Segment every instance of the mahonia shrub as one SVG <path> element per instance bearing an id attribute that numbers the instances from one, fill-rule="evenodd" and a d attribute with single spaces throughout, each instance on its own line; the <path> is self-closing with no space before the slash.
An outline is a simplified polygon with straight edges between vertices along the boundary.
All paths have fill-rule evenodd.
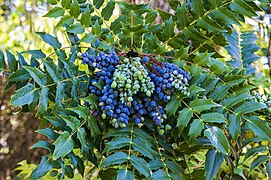
<path id="1" fill-rule="evenodd" d="M 257 36 L 254 31 L 240 28 L 246 17 L 257 16 L 257 12 L 261 10 L 254 1 L 246 0 L 211 0 L 169 1 L 171 12 L 151 8 L 149 4 L 140 4 L 111 0 L 48 0 L 52 7 L 44 17 L 55 18 L 58 22 L 56 26 L 66 33 L 70 45 L 64 46 L 57 37 L 43 32 L 37 32 L 38 36 L 53 49 L 52 53 L 47 55 L 41 49 L 22 52 L 15 55 L 7 50 L 5 54 L 0 50 L 0 69 L 9 78 L 5 89 L 15 86 L 16 90 L 11 100 L 12 105 L 21 107 L 21 112 L 31 112 L 40 118 L 40 126 L 36 132 L 49 138 L 33 145 L 32 148 L 46 148 L 49 153 L 41 158 L 40 164 L 28 166 L 25 161 L 21 163 L 21 177 L 35 179 L 61 178 L 128 179 L 209 179 L 261 178 L 271 177 L 270 146 L 271 135 L 270 120 L 270 96 L 261 96 L 252 80 L 256 78 L 253 63 L 260 58 L 255 53 L 260 47 L 256 44 Z"/>

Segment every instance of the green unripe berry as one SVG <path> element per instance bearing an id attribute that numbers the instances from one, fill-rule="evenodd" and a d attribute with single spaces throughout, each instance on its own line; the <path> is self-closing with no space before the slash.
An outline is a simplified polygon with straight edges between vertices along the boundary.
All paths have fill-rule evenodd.
<path id="1" fill-rule="evenodd" d="M 118 120 L 114 118 L 112 121 L 112 124 L 115 124 L 117 121 Z"/>
<path id="2" fill-rule="evenodd" d="M 144 125 L 141 123 L 139 123 L 138 126 L 140 128 Z"/>
<path id="3" fill-rule="evenodd" d="M 126 125 L 125 123 L 121 123 L 120 126 L 121 127 L 123 128 L 127 126 Z"/>
<path id="4" fill-rule="evenodd" d="M 175 84 L 175 88 L 178 89 L 179 88 L 179 84 Z"/>
<path id="5" fill-rule="evenodd" d="M 268 112 L 271 113 L 271 108 L 268 108 Z"/>
<path id="6" fill-rule="evenodd" d="M 130 84 L 126 84 L 125 86 L 128 90 L 129 88 L 130 90 L 131 86 Z"/>
<path id="7" fill-rule="evenodd" d="M 117 84 L 114 80 L 111 85 L 111 88 L 116 88 Z"/>
<path id="8" fill-rule="evenodd" d="M 132 81 L 129 79 L 125 82 L 128 84 L 131 84 Z"/>
<path id="9" fill-rule="evenodd" d="M 114 126 L 116 128 L 120 127 L 119 126 L 119 123 L 117 121 Z"/>
<path id="10" fill-rule="evenodd" d="M 128 57 L 127 59 L 126 57 L 123 61 L 124 63 L 128 63 L 129 61 Z"/>
<path id="11" fill-rule="evenodd" d="M 146 93 L 147 96 L 150 97 L 151 97 L 151 92 L 148 90 Z"/>
<path id="12" fill-rule="evenodd" d="M 177 143 L 173 143 L 172 146 L 174 149 L 177 149 L 178 147 Z"/>
<path id="13" fill-rule="evenodd" d="M 165 127 L 165 131 L 166 129 L 167 131 L 172 129 L 172 128 L 168 123 Z"/>
<path id="14" fill-rule="evenodd" d="M 119 79 L 123 81 L 127 79 L 126 77 L 122 75 L 122 76 L 119 77 Z"/>
<path id="15" fill-rule="evenodd" d="M 102 118 L 105 119 L 106 118 L 106 114 L 102 114 Z"/>
<path id="16" fill-rule="evenodd" d="M 132 97 L 128 97 L 128 101 L 131 102 L 133 101 L 133 98 Z"/>
<path id="17" fill-rule="evenodd" d="M 164 134 L 164 130 L 162 129 L 159 130 L 159 135 L 163 135 Z"/>
<path id="18" fill-rule="evenodd" d="M 139 89 L 141 87 L 137 84 L 133 86 L 133 89 Z"/>

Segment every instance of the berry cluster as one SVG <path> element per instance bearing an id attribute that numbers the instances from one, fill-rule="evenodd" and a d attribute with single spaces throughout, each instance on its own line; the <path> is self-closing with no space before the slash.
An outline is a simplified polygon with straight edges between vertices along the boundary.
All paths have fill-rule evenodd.
<path id="1" fill-rule="evenodd" d="M 167 118 L 165 111 L 162 105 L 170 100 L 171 94 L 175 91 L 180 91 L 185 95 L 190 96 L 187 88 L 190 77 L 185 71 L 175 65 L 176 64 L 158 62 L 154 59 L 145 56 L 141 58 L 137 57 L 124 58 L 119 58 L 117 54 L 112 50 L 109 54 L 105 54 L 101 51 L 98 56 L 94 56 L 87 53 L 86 52 L 80 55 L 83 64 L 87 64 L 95 73 L 91 80 L 89 87 L 89 93 L 96 95 L 99 100 L 99 110 L 100 114 L 103 119 L 109 119 L 115 128 L 124 127 L 128 124 L 129 120 L 133 120 L 135 124 L 142 126 L 146 117 L 151 117 L 155 124 L 159 126 L 160 134 L 164 134 L 164 127 L 166 131 L 172 128 L 168 125 L 164 126 L 164 123 Z"/>
<path id="2" fill-rule="evenodd" d="M 148 73 L 145 67 L 141 64 L 140 59 L 141 58 L 130 58 L 132 59 L 125 58 L 122 64 L 117 65 L 117 68 L 114 74 L 114 80 L 111 86 L 113 88 L 117 88 L 120 93 L 120 101 L 124 104 L 127 102 L 132 102 L 133 100 L 133 96 L 140 92 L 146 93 L 145 94 L 149 97 L 150 97 L 154 90 L 154 84 L 148 76 Z"/>

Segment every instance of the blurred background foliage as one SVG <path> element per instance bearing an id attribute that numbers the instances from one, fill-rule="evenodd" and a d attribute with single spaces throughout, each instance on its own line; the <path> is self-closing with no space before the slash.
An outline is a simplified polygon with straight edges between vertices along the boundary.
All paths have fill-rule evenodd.
<path id="1" fill-rule="evenodd" d="M 52 28 L 56 25 L 57 20 L 41 17 L 48 11 L 49 7 L 45 0 L 0 0 L 0 50 L 8 49 L 15 53 L 31 49 L 42 49 L 44 53 L 53 51 L 34 33 L 42 31 L 56 35 L 60 41 L 65 44 L 67 42 L 67 38 L 61 30 Z M 5 77 L 0 74 L 0 170 L 0 179 L 13 179 L 19 171 L 13 171 L 23 159 L 27 160 L 20 163 L 30 170 L 34 169 L 36 165 L 31 165 L 27 166 L 26 163 L 38 163 L 41 155 L 46 154 L 46 151 L 40 149 L 30 150 L 32 144 L 42 138 L 34 132 L 39 124 L 38 120 L 30 114 L 16 114 L 16 110 L 9 105 L 10 98 L 13 93 L 13 90 L 4 91 L 5 82 Z M 267 95 L 271 93 L 271 82 L 270 78 L 271 72 L 271 42 L 270 38 L 271 30 L 270 22 L 271 14 L 271 9 L 270 5 L 259 4 L 263 10 L 258 17 L 251 19 L 247 19 L 241 30 L 252 30 L 256 31 L 258 38 L 257 42 L 261 48 L 257 53 L 261 60 L 254 63 L 257 70 L 257 78 L 255 83 L 258 85 L 261 95 Z M 136 0 L 136 3 L 145 3 L 149 2 L 153 8 L 157 7 L 169 12 L 170 6 L 165 0 Z"/>

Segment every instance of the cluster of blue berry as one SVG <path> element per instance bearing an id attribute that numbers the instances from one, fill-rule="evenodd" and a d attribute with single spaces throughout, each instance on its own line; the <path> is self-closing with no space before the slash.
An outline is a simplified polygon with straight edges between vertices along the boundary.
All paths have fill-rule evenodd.
<path id="1" fill-rule="evenodd" d="M 99 111 L 103 119 L 108 118 L 115 128 L 121 127 L 125 127 L 128 123 L 130 119 L 140 126 L 142 126 L 145 119 L 145 117 L 151 117 L 155 124 L 159 126 L 160 134 L 164 134 L 164 129 L 169 130 L 172 128 L 168 125 L 163 125 L 167 117 L 164 109 L 162 105 L 163 101 L 168 102 L 173 92 L 177 90 L 182 92 L 185 95 L 190 96 L 187 87 L 190 78 L 189 74 L 174 64 L 169 63 L 153 62 L 146 55 L 142 58 L 137 57 L 120 59 L 113 50 L 109 54 L 105 54 L 101 51 L 98 56 L 94 56 L 87 53 L 80 54 L 83 64 L 87 64 L 91 68 L 96 69 L 89 86 L 89 92 L 99 97 Z M 100 84 L 104 84 L 101 89 Z"/>

